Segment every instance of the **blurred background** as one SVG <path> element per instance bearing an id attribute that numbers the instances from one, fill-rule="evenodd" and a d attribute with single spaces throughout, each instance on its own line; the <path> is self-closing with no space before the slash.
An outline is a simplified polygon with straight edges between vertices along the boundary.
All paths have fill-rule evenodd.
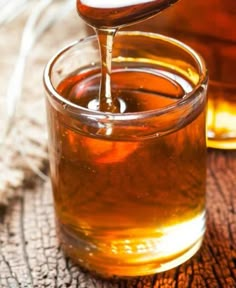
<path id="1" fill-rule="evenodd" d="M 236 32 L 235 28 L 236 18 L 236 0 L 198 0 L 194 1 L 188 0 L 182 0 L 177 3 L 162 13 L 149 20 L 138 24 L 131 29 L 135 29 L 156 32 L 170 36 L 180 40 L 189 45 L 202 55 L 206 61 L 209 72 L 210 79 L 210 83 L 208 91 L 208 110 L 207 125 L 208 147 L 224 149 L 236 149 Z"/>
<path id="2" fill-rule="evenodd" d="M 57 51 L 70 42 L 87 35 L 85 26 L 76 13 L 74 0 L 0 0 L 0 69 L 1 73 L 0 82 L 0 147 L 1 151 L 0 156 L 0 204 L 5 205 L 10 197 L 17 192 L 16 188 L 20 187 L 26 181 L 33 181 L 39 177 L 45 180 L 47 172 L 47 142 L 46 119 L 44 103 L 44 89 L 42 80 L 44 67 L 48 61 Z"/>

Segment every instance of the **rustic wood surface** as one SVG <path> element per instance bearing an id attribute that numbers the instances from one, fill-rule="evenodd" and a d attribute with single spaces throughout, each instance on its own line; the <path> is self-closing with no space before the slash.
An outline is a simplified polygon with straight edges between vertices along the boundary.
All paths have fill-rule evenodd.
<path id="1" fill-rule="evenodd" d="M 1 213 L 0 232 L 0 288 L 27 287 L 49 287 L 118 288 L 132 287 L 141 288 L 161 287 L 165 288 L 200 287 L 207 287 L 211 288 L 218 287 L 236 287 L 236 151 L 218 151 L 210 150 L 208 154 L 208 170 L 207 203 L 208 213 L 207 230 L 204 242 L 199 252 L 189 261 L 175 269 L 149 277 L 121 280 L 117 279 L 112 281 L 99 279 L 83 271 L 64 256 L 57 241 L 55 230 L 53 206 L 50 184 L 39 181 L 35 186 L 24 189 L 22 196 L 12 200 L 7 209 Z"/>

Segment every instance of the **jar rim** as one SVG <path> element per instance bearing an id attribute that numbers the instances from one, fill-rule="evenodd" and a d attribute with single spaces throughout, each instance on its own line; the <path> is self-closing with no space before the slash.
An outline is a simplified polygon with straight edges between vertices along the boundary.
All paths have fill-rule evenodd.
<path id="1" fill-rule="evenodd" d="M 120 113 L 114 113 L 92 110 L 88 108 L 80 106 L 68 100 L 58 93 L 53 84 L 51 80 L 51 76 L 54 64 L 59 60 L 61 56 L 69 50 L 81 44 L 85 44 L 92 41 L 96 40 L 96 35 L 92 35 L 75 41 L 66 46 L 57 52 L 48 62 L 44 70 L 43 77 L 43 82 L 48 95 L 52 96 L 54 100 L 59 101 L 61 106 L 66 105 L 67 109 L 74 114 L 74 113 L 78 113 L 82 114 L 87 117 L 89 116 L 98 119 L 102 119 L 106 118 L 114 121 L 131 120 L 136 120 L 139 118 L 143 118 L 161 115 L 174 111 L 176 109 L 186 105 L 193 100 L 198 90 L 202 90 L 202 85 L 207 85 L 208 81 L 208 71 L 204 59 L 196 51 L 186 44 L 176 39 L 163 35 L 155 33 L 138 31 L 120 31 L 116 33 L 121 36 L 139 36 L 151 38 L 165 42 L 178 47 L 185 51 L 194 59 L 198 66 L 199 70 L 199 80 L 197 84 L 193 88 L 191 92 L 186 92 L 185 97 L 183 97 L 174 103 L 167 105 L 163 107 L 150 110 L 134 112 Z"/>

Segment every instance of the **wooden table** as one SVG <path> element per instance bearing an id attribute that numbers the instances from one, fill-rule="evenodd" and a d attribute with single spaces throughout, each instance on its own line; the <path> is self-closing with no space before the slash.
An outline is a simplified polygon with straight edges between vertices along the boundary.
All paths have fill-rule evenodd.
<path id="1" fill-rule="evenodd" d="M 207 230 L 204 242 L 199 252 L 189 261 L 175 269 L 152 276 L 125 280 L 116 280 L 110 281 L 99 279 L 87 273 L 83 272 L 68 259 L 63 254 L 58 244 L 55 232 L 54 215 L 50 184 L 39 181 L 33 188 L 25 184 L 23 196 L 12 200 L 8 208 L 2 212 L 0 220 L 0 288 L 29 287 L 49 287 L 116 288 L 134 287 L 138 288 L 159 287 L 165 288 L 202 287 L 214 288 L 219 287 L 231 288 L 236 287 L 236 151 L 222 151 L 208 150 L 208 174 L 207 203 L 208 213 Z"/>

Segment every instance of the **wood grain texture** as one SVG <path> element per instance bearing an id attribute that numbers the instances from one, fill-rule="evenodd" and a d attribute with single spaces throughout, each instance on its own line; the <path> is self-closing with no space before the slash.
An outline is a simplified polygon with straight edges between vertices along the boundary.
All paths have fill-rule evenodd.
<path id="1" fill-rule="evenodd" d="M 236 151 L 213 151 L 208 152 L 208 178 L 207 199 L 208 215 L 206 236 L 201 249 L 192 259 L 175 269 L 152 276 L 129 279 L 102 280 L 83 271 L 64 256 L 58 244 L 55 229 L 52 195 L 49 183 L 38 182 L 35 187 L 25 188 L 21 197 L 15 198 L 1 217 L 0 228 L 0 288 L 47 287 L 57 287 L 62 288 L 66 287 L 97 288 L 176 288 L 203 287 L 214 288 L 221 287 L 230 288 L 236 287 Z"/>

